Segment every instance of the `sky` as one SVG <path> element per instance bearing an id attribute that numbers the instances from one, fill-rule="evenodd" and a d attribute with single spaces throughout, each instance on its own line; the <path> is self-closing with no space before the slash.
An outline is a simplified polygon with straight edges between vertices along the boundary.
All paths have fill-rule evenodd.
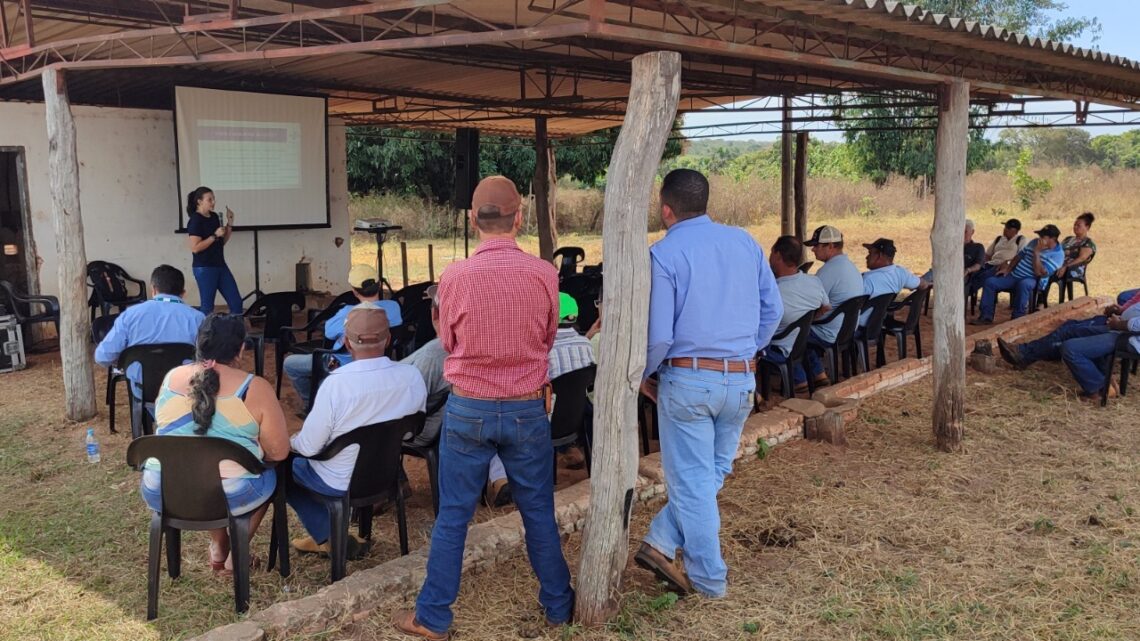
<path id="1" fill-rule="evenodd" d="M 1137 27 L 1140 23 L 1140 0 L 1067 0 L 1067 9 L 1056 16 L 1080 16 L 1097 18 L 1101 24 L 1100 39 L 1094 44 L 1088 36 L 1073 41 L 1074 46 L 1095 47 L 1102 51 L 1140 61 L 1140 40 L 1137 36 Z M 769 114 L 712 112 L 707 111 L 685 114 L 685 127 L 701 125 L 718 125 L 769 119 Z M 1088 127 L 1093 136 L 1105 134 L 1118 134 L 1133 127 L 1112 126 Z M 1073 107 L 1073 102 L 1041 103 L 1034 109 L 1043 110 L 1067 110 Z M 773 134 L 731 136 L 735 140 L 775 140 L 777 136 Z M 824 140 L 842 140 L 842 133 L 820 132 L 812 136 Z M 687 135 L 720 134 L 715 130 L 686 129 Z M 996 136 L 996 131 L 991 129 L 990 136 Z"/>

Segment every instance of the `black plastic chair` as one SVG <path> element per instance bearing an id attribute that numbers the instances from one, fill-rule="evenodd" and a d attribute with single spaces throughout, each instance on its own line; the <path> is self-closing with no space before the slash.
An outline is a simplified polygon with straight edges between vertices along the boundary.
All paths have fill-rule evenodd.
<path id="1" fill-rule="evenodd" d="M 806 274 L 810 272 L 811 267 L 814 265 L 814 261 L 807 261 L 798 266 L 798 270 L 802 273 Z"/>
<path id="2" fill-rule="evenodd" d="M 218 469 L 219 462 L 229 459 L 254 474 L 262 474 L 272 466 L 259 461 L 249 450 L 230 440 L 207 436 L 143 436 L 131 442 L 127 451 L 127 463 L 137 469 L 148 459 L 157 459 L 161 467 L 162 510 L 151 515 L 147 578 L 147 620 L 154 620 L 157 616 L 162 540 L 166 536 L 168 574 L 173 579 L 180 577 L 181 531 L 228 528 L 233 558 L 233 576 L 236 613 L 245 613 L 249 606 L 250 545 L 250 521 L 257 508 L 237 517 L 230 513 Z M 281 577 L 287 577 L 290 573 L 287 545 L 287 528 L 284 485 L 279 477 L 275 494 L 268 500 L 273 502 L 272 529 L 267 569 L 272 570 L 279 557 Z"/>
<path id="3" fill-rule="evenodd" d="M 299 327 L 287 326 L 281 328 L 281 333 L 277 342 L 277 356 L 279 361 L 278 372 L 282 370 L 285 357 L 291 354 L 312 354 L 315 349 L 331 348 L 334 342 L 325 338 L 315 339 L 311 338 L 316 331 L 323 331 L 324 324 L 338 313 L 345 305 L 354 305 L 359 301 L 353 292 L 349 291 L 339 296 L 323 309 L 310 314 L 307 324 Z M 275 383 L 276 395 L 280 398 L 283 376 L 278 375 Z M 295 341 L 295 333 L 305 333 L 306 341 Z"/>
<path id="4" fill-rule="evenodd" d="M 0 293 L 4 294 L 2 306 L 9 310 L 23 330 L 26 336 L 29 325 L 51 321 L 55 326 L 57 335 L 59 335 L 60 311 L 59 303 L 57 297 L 46 295 L 29 295 L 18 290 L 8 281 L 0 280 Z M 32 306 L 43 308 L 38 312 L 32 312 Z"/>
<path id="5" fill-rule="evenodd" d="M 402 321 L 401 325 L 391 329 L 392 340 L 389 349 L 389 356 L 395 360 L 404 358 L 436 336 L 435 329 L 431 322 L 431 299 L 425 298 L 427 289 L 436 283 L 428 281 L 409 285 L 393 294 L 391 299 L 400 306 Z"/>
<path id="6" fill-rule="evenodd" d="M 139 363 L 142 368 L 142 398 L 137 397 L 132 383 L 127 384 L 129 405 L 132 417 L 135 415 L 134 408 L 137 403 L 141 405 L 138 415 L 142 418 L 140 423 L 131 422 L 132 437 L 136 439 L 144 435 L 154 434 L 154 422 L 146 408 L 146 404 L 156 402 L 163 380 L 169 371 L 195 358 L 196 346 L 182 343 L 135 344 L 123 351 L 115 368 L 125 374 L 132 364 Z M 111 431 L 115 431 L 114 426 L 114 390 L 112 386 L 109 390 L 109 402 L 111 409 Z"/>
<path id="7" fill-rule="evenodd" d="M 811 324 L 817 311 L 813 310 L 803 315 L 773 337 L 773 341 L 785 338 L 793 332 L 798 330 L 792 346 L 784 362 L 776 362 L 765 356 L 758 361 L 758 366 L 755 374 L 761 395 L 767 402 L 771 397 L 770 375 L 780 376 L 782 393 L 785 398 L 792 398 L 796 397 L 793 373 L 796 365 L 803 366 Z M 814 382 L 809 375 L 807 383 L 809 399 L 815 390 Z M 754 400 L 754 409 L 759 411 L 759 405 Z"/>
<path id="8" fill-rule="evenodd" d="M 583 452 L 588 476 L 592 463 L 592 459 L 587 435 L 585 429 L 585 410 L 588 400 L 587 396 L 588 388 L 594 383 L 596 375 L 596 366 L 593 365 L 568 372 L 552 380 L 551 384 L 555 399 L 550 421 L 551 437 L 555 452 L 554 463 L 555 474 L 557 478 L 557 449 L 573 445 L 581 445 Z"/>
<path id="9" fill-rule="evenodd" d="M 832 309 L 830 313 L 823 318 L 813 321 L 812 325 L 825 325 L 839 317 L 843 319 L 839 330 L 833 343 L 823 346 L 822 357 L 831 383 L 839 382 L 840 372 L 849 377 L 855 370 L 858 358 L 855 338 L 859 316 L 864 304 L 868 299 L 867 295 L 860 295 L 847 300 Z M 820 350 L 817 346 L 809 344 L 809 349 Z"/>
<path id="10" fill-rule="evenodd" d="M 885 358 L 881 338 L 884 321 L 890 305 L 898 294 L 888 293 L 869 299 L 862 309 L 871 311 L 864 326 L 856 331 L 855 339 L 858 346 L 858 353 L 861 367 L 863 372 L 869 372 L 872 368 L 870 364 L 870 344 L 874 344 L 876 348 L 875 368 L 885 365 Z"/>
<path id="11" fill-rule="evenodd" d="M 586 254 L 584 248 L 573 246 L 565 246 L 557 249 L 553 254 L 553 260 L 558 269 L 560 279 L 567 276 L 571 276 L 577 273 L 577 266 L 580 262 L 584 262 Z"/>
<path id="12" fill-rule="evenodd" d="M 334 439 L 323 451 L 308 459 L 318 461 L 328 461 L 350 445 L 360 446 L 347 492 L 341 497 L 323 495 L 292 481 L 287 492 L 305 492 L 328 508 L 331 523 L 330 542 L 331 582 L 338 581 L 346 575 L 348 531 L 352 507 L 357 509 L 359 535 L 366 540 L 371 540 L 371 524 L 374 504 L 395 497 L 401 555 L 408 555 L 408 539 L 404 498 L 399 486 L 403 439 L 407 432 L 417 432 L 422 426 L 424 412 L 419 412 L 401 418 L 359 427 Z"/>
<path id="13" fill-rule="evenodd" d="M 923 355 L 922 350 L 920 320 L 922 311 L 928 300 L 932 288 L 917 288 L 901 302 L 888 306 L 888 315 L 884 321 L 882 329 L 882 340 L 888 334 L 896 337 L 899 359 L 907 358 L 907 338 L 908 334 L 914 337 L 916 357 L 921 359 Z M 907 317 L 902 321 L 895 320 L 894 313 L 903 308 L 907 309 Z"/>
<path id="14" fill-rule="evenodd" d="M 651 453 L 651 440 L 659 439 L 657 407 L 656 403 L 644 394 L 639 393 L 637 401 L 638 423 L 642 454 L 644 456 Z"/>
<path id="15" fill-rule="evenodd" d="M 117 371 L 115 365 L 107 366 L 107 378 L 105 396 L 105 402 L 108 406 L 109 414 L 109 429 L 110 433 L 116 433 L 115 390 L 118 383 L 127 380 L 125 373 Z M 119 314 L 112 314 L 96 318 L 92 324 L 92 336 L 93 342 L 98 343 L 102 341 L 110 331 Z"/>
<path id="16" fill-rule="evenodd" d="M 255 372 L 258 376 L 264 376 L 264 359 L 265 343 L 276 344 L 275 357 L 276 377 L 278 381 L 278 392 L 285 352 L 281 347 L 283 341 L 287 346 L 293 335 L 285 329 L 292 326 L 294 311 L 302 311 L 307 307 L 304 293 L 294 292 L 278 292 L 266 294 L 256 299 L 243 315 L 253 324 L 256 319 L 261 319 L 261 327 L 250 332 L 246 339 L 254 346 Z"/>
<path id="17" fill-rule="evenodd" d="M 430 488 L 432 497 L 433 514 L 438 516 L 439 504 L 439 439 L 437 435 L 436 441 L 426 446 L 415 445 L 407 441 L 403 443 L 402 450 L 403 454 L 423 459 L 427 463 Z M 448 397 L 446 397 L 426 408 L 425 419 L 432 416 L 438 412 L 442 412 Z"/>
<path id="18" fill-rule="evenodd" d="M 1073 276 L 1071 268 L 1066 270 L 1059 278 L 1055 276 L 1051 278 L 1046 288 L 1046 292 L 1052 284 L 1056 283 L 1058 287 L 1058 304 L 1064 303 L 1067 295 L 1069 300 L 1074 300 L 1074 284 L 1078 283 L 1081 284 L 1084 290 L 1084 295 L 1088 297 L 1088 288 L 1087 279 L 1088 269 L 1096 255 L 1095 253 L 1083 264 L 1084 268 L 1079 276 Z"/>
<path id="19" fill-rule="evenodd" d="M 1108 393 L 1115 364 L 1119 359 L 1120 365 L 1119 395 L 1126 396 L 1129 375 L 1135 373 L 1140 362 L 1140 354 L 1131 346 L 1130 339 L 1138 335 L 1137 333 L 1123 332 L 1117 338 L 1114 352 L 1109 356 L 1104 378 L 1104 385 L 1101 391 L 1101 407 L 1107 406 Z"/>
<path id="20" fill-rule="evenodd" d="M 306 341 L 313 341 L 313 334 L 317 331 L 323 331 L 323 324 L 333 317 L 341 308 L 347 305 L 356 305 L 359 301 L 354 291 L 350 290 L 339 295 L 324 308 L 319 310 L 311 309 L 307 311 L 307 324 L 301 328 L 288 327 L 284 329 L 299 332 L 303 330 L 306 334 Z"/>
<path id="21" fill-rule="evenodd" d="M 146 284 L 143 280 L 131 277 L 120 265 L 104 261 L 90 261 L 86 267 L 88 286 L 92 290 L 88 301 L 90 317 L 93 322 L 96 317 L 96 311 L 99 310 L 103 316 L 110 315 L 112 308 L 117 308 L 120 313 L 131 305 L 146 301 Z"/>
<path id="22" fill-rule="evenodd" d="M 598 316 L 598 311 L 594 301 L 599 299 L 602 291 L 603 279 L 601 272 L 592 270 L 588 272 L 584 269 L 581 273 L 572 274 L 561 279 L 559 287 L 561 292 L 567 293 L 576 300 L 579 310 L 579 315 L 575 325 L 580 333 L 585 333 L 593 324 Z"/>

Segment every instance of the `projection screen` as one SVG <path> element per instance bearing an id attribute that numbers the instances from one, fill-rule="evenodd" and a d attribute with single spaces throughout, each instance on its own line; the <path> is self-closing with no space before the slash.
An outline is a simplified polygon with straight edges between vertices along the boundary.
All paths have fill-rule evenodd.
<path id="1" fill-rule="evenodd" d="M 179 231 L 186 229 L 186 195 L 199 186 L 209 187 L 216 195 L 216 211 L 223 214 L 227 206 L 235 212 L 235 230 L 329 227 L 327 151 L 327 104 L 324 98 L 205 89 L 179 86 L 175 88 L 175 122 L 179 187 Z"/>

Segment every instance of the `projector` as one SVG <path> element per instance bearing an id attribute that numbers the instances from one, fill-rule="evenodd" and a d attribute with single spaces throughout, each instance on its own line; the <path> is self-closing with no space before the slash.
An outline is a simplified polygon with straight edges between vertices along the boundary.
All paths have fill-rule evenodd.
<path id="1" fill-rule="evenodd" d="M 360 219 L 355 222 L 354 230 L 376 233 L 383 233 L 395 230 L 401 230 L 402 226 L 398 225 L 394 225 L 389 221 L 376 218 L 369 218 L 367 219 Z"/>

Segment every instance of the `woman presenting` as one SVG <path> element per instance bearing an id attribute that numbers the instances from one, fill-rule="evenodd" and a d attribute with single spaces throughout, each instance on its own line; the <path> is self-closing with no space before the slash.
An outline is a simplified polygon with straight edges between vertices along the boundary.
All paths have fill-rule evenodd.
<path id="1" fill-rule="evenodd" d="M 231 234 L 234 214 L 227 206 L 225 226 L 221 224 L 220 214 L 212 210 L 216 203 L 214 193 L 208 187 L 199 187 L 188 194 L 187 204 L 189 244 L 193 255 L 192 269 L 199 289 L 201 303 L 200 310 L 208 316 L 213 310 L 216 292 L 220 291 L 228 305 L 230 313 L 240 315 L 243 311 L 242 299 L 235 280 L 224 259 L 224 246 Z"/>

